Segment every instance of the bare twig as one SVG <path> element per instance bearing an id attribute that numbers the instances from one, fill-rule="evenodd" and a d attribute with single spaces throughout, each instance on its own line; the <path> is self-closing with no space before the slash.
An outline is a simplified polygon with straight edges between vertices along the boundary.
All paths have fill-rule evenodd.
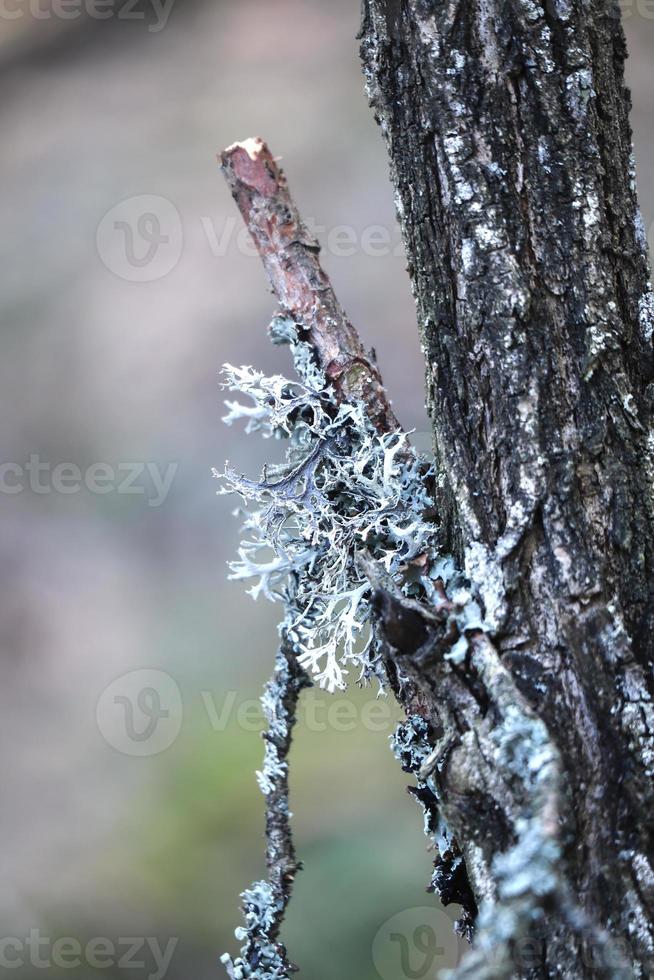
<path id="1" fill-rule="evenodd" d="M 373 359 L 365 350 L 357 333 L 337 300 L 329 279 L 319 261 L 320 246 L 310 235 L 289 193 L 285 176 L 264 142 L 257 138 L 235 143 L 220 155 L 222 168 L 234 198 L 261 257 L 273 290 L 283 311 L 303 329 L 319 363 L 332 385 L 337 397 L 361 399 L 365 404 L 371 419 L 381 431 L 392 431 L 399 427 Z"/>

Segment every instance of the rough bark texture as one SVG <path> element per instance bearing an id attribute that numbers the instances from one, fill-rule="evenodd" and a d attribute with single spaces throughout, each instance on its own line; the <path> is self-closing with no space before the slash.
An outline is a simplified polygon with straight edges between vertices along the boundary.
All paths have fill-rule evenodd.
<path id="1" fill-rule="evenodd" d="M 544 9 L 530 0 L 365 0 L 361 50 L 372 104 L 387 141 L 427 366 L 427 394 L 444 486 L 440 503 L 445 541 L 482 599 L 503 684 L 515 683 L 523 716 L 540 720 L 560 759 L 555 818 L 561 847 L 556 885 L 539 899 L 537 881 L 526 882 L 532 909 L 512 938 L 537 937 L 532 960 L 514 951 L 512 965 L 478 966 L 469 975 L 583 978 L 608 975 L 654 976 L 654 708 L 654 509 L 652 493 L 653 314 L 645 245 L 635 192 L 627 93 L 623 79 L 625 44 L 617 6 L 607 0 L 552 0 Z M 496 906 L 498 917 L 508 901 L 496 858 L 520 844 L 520 820 L 535 807 L 529 786 L 484 749 L 505 723 L 476 653 L 459 670 L 437 658 L 416 659 L 395 640 L 386 643 L 388 668 L 409 718 L 423 718 L 429 742 L 448 747 L 438 766 L 437 794 L 421 783 L 422 804 L 443 814 L 467 865 L 467 882 L 445 898 Z M 407 752 L 404 763 L 418 773 L 417 755 Z"/>

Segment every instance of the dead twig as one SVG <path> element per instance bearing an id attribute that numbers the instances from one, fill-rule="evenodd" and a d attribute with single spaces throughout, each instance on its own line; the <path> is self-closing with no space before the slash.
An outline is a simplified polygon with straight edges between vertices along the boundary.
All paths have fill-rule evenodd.
<path id="1" fill-rule="evenodd" d="M 220 162 L 229 187 L 258 251 L 274 292 L 284 313 L 299 325 L 339 399 L 362 399 L 373 422 L 380 431 L 393 431 L 399 427 L 373 358 L 364 348 L 357 333 L 337 300 L 329 279 L 319 260 L 320 246 L 310 235 L 290 195 L 284 173 L 264 142 L 257 138 L 235 143 L 220 154 Z"/>

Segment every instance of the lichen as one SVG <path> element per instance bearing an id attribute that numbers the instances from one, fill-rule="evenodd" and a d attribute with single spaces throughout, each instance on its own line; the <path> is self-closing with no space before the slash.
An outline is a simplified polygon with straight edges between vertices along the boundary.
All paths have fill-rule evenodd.
<path id="1" fill-rule="evenodd" d="M 542 917 L 545 898 L 556 904 L 561 886 L 559 867 L 561 848 L 558 836 L 559 759 L 545 725 L 526 708 L 516 693 L 514 682 L 490 646 L 479 645 L 472 656 L 472 664 L 496 707 L 497 721 L 485 742 L 485 753 L 492 758 L 493 767 L 509 784 L 515 783 L 517 795 L 523 802 L 514 824 L 516 841 L 508 850 L 495 856 L 492 868 L 498 896 L 482 903 L 476 925 L 475 945 L 456 970 L 445 974 L 451 980 L 506 978 L 515 975 L 514 944 L 529 933 Z"/>
<path id="2" fill-rule="evenodd" d="M 268 933 L 274 923 L 279 912 L 279 904 L 268 881 L 257 881 L 241 895 L 246 926 L 234 930 L 237 940 L 246 941 L 240 955 L 235 961 L 227 953 L 221 957 L 221 961 L 225 966 L 229 977 L 233 980 L 244 980 L 249 977 L 258 980 L 288 980 L 289 975 L 283 951 L 278 944 L 268 939 Z"/>
<path id="3" fill-rule="evenodd" d="M 371 585 L 355 561 L 356 552 L 365 548 L 401 586 L 405 594 L 435 595 L 429 565 L 416 575 L 414 558 L 437 555 L 437 529 L 429 513 L 432 505 L 427 483 L 434 473 L 430 463 L 411 448 L 406 432 L 381 433 L 374 428 L 361 401 L 338 402 L 314 362 L 310 346 L 302 341 L 288 318 L 275 318 L 271 331 L 276 341 L 290 343 L 299 380 L 293 381 L 278 375 L 267 377 L 249 367 L 225 366 L 226 387 L 248 397 L 251 404 L 228 400 L 227 424 L 245 419 L 245 431 L 287 440 L 286 463 L 265 469 L 259 481 L 248 480 L 227 465 L 220 492 L 238 492 L 248 504 L 244 525 L 247 535 L 239 549 L 239 560 L 231 564 L 232 579 L 255 579 L 249 593 L 284 603 L 285 613 L 281 628 L 298 648 L 300 663 L 314 673 L 319 684 L 331 691 L 344 687 L 350 663 L 365 677 L 377 672 L 369 628 Z"/>
<path id="4" fill-rule="evenodd" d="M 427 722 L 419 715 L 411 715 L 403 722 L 399 724 L 396 730 L 390 738 L 392 750 L 405 771 L 417 773 L 431 751 L 429 740 L 429 728 Z"/>
<path id="5" fill-rule="evenodd" d="M 298 379 L 264 375 L 250 368 L 227 366 L 225 386 L 248 399 L 228 402 L 227 424 L 244 419 L 246 431 L 286 440 L 286 462 L 265 468 L 258 482 L 225 468 L 220 492 L 238 492 L 246 503 L 244 527 L 248 533 L 231 568 L 232 579 L 254 579 L 249 593 L 283 603 L 284 615 L 280 628 L 302 666 L 311 671 L 320 685 L 330 690 L 344 687 L 349 668 L 355 665 L 361 677 L 384 676 L 370 628 L 372 590 L 361 552 L 380 565 L 399 593 L 438 608 L 444 601 L 434 582 L 447 589 L 451 643 L 444 656 L 456 668 L 475 672 L 494 703 L 498 719 L 487 747 L 504 779 L 516 783 L 516 795 L 525 802 L 515 824 L 516 844 L 493 861 L 497 895 L 484 905 L 479 917 L 479 943 L 456 974 L 458 980 L 471 975 L 491 949 L 510 967 L 509 937 L 527 933 L 548 897 L 561 886 L 556 867 L 561 853 L 551 811 L 558 793 L 558 761 L 544 724 L 524 709 L 512 679 L 493 650 L 470 640 L 493 629 L 504 616 L 505 595 L 497 558 L 474 539 L 466 550 L 466 577 L 450 558 L 439 554 L 438 528 L 432 516 L 433 465 L 411 448 L 406 432 L 378 432 L 360 401 L 338 401 L 302 335 L 302 326 L 278 316 L 269 330 L 275 343 L 290 343 Z M 425 829 L 438 851 L 432 887 L 451 901 L 467 900 L 459 931 L 470 936 L 475 901 L 467 883 L 459 881 L 464 859 L 439 811 L 439 790 L 432 774 L 441 764 L 427 721 L 411 714 L 393 736 L 392 747 L 405 769 L 419 777 L 415 793 L 425 810 Z M 225 961 L 235 980 L 250 976 L 283 977 L 284 955 L 270 938 L 267 921 L 278 921 L 281 911 L 275 895 L 260 881 L 243 895 L 247 927 L 238 936 L 246 940 L 240 959 Z M 273 740 L 267 744 L 263 770 L 256 776 L 267 800 L 287 778 L 286 755 L 280 755 Z M 271 726 L 285 723 L 275 708 L 278 698 L 271 693 L 267 714 Z M 507 548 L 530 516 L 521 506 Z M 254 957 L 259 965 L 257 974 L 249 972 Z M 529 501 L 535 489 L 525 484 Z"/>
<path id="6" fill-rule="evenodd" d="M 651 342 L 654 331 L 654 297 L 651 284 L 648 281 L 646 289 L 639 300 L 639 321 L 643 337 L 647 344 Z"/>
<path id="7" fill-rule="evenodd" d="M 266 800 L 267 866 L 270 880 L 257 881 L 241 894 L 245 926 L 235 930 L 235 936 L 242 944 L 239 956 L 234 961 L 228 953 L 220 958 L 232 980 L 243 980 L 250 977 L 260 980 L 286 980 L 295 970 L 287 959 L 285 946 L 277 940 L 284 913 L 290 898 L 293 879 L 298 868 L 290 828 L 291 815 L 288 804 L 288 755 L 295 718 L 295 709 L 301 690 L 311 684 L 305 673 L 298 667 L 292 647 L 284 639 L 276 657 L 273 675 L 265 687 L 261 702 L 268 728 L 264 734 L 266 745 L 263 769 L 255 775 Z"/>
<path id="8" fill-rule="evenodd" d="M 445 765 L 451 740 L 446 738 L 446 744 L 433 747 L 431 742 L 432 736 L 428 723 L 422 716 L 412 713 L 397 728 L 394 734 L 390 737 L 391 747 L 403 770 L 415 776 L 419 785 L 409 790 L 423 809 L 424 831 L 434 855 L 434 868 L 428 892 L 436 892 L 444 906 L 454 903 L 463 907 L 462 914 L 455 924 L 455 931 L 469 942 L 472 941 L 477 905 L 471 889 L 463 856 L 458 844 L 441 811 L 442 795 L 434 772 L 441 772 Z"/>

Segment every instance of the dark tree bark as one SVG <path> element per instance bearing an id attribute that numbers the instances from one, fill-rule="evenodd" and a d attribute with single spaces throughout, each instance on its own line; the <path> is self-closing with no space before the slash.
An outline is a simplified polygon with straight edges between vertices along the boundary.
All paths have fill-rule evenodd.
<path id="1" fill-rule="evenodd" d="M 443 482 L 439 503 L 444 539 L 483 602 L 490 632 L 472 639 L 473 654 L 460 666 L 436 657 L 416 658 L 388 628 L 389 615 L 378 619 L 388 670 L 409 719 L 400 754 L 421 779 L 417 792 L 434 825 L 443 818 L 453 839 L 438 857 L 434 883 L 444 900 L 463 902 L 467 930 L 481 905 L 496 910 L 481 923 L 479 949 L 460 969 L 460 976 L 590 977 L 654 975 L 654 709 L 654 527 L 652 431 L 654 317 L 644 238 L 637 203 L 623 66 L 626 52 L 617 5 L 609 0 L 550 0 L 544 9 L 532 0 L 365 0 L 361 39 L 369 95 L 388 145 L 427 368 L 427 395 Z M 496 748 L 518 716 L 513 738 L 524 746 L 524 773 L 518 772 L 519 746 L 503 756 Z M 415 718 L 423 721 L 432 753 L 419 767 L 412 745 L 421 734 Z M 531 782 L 539 744 L 550 751 L 546 780 Z M 546 840 L 557 841 L 561 851 L 545 862 Z M 541 832 L 529 858 L 528 831 L 538 825 Z"/>

